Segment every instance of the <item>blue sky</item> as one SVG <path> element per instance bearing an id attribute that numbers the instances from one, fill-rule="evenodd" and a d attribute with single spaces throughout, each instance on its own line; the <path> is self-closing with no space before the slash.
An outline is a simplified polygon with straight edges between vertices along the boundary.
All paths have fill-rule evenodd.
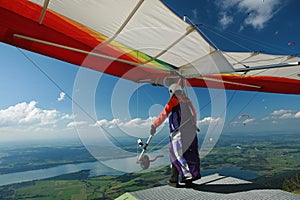
<path id="1" fill-rule="evenodd" d="M 1 83 L 0 88 L 1 93 L 0 104 L 0 141 L 23 141 L 49 139 L 78 138 L 77 133 L 74 128 L 89 130 L 94 125 L 100 125 L 104 127 L 117 137 L 120 130 L 134 136 L 140 134 L 145 137 L 149 134 L 149 128 L 154 116 L 158 114 L 168 99 L 167 89 L 160 87 L 137 84 L 76 66 L 47 57 L 39 55 L 0 43 L 0 50 L 1 65 L 0 72 Z M 181 17 L 186 14 L 194 23 L 206 25 L 202 29 L 214 42 L 219 49 L 231 51 L 245 51 L 249 49 L 253 51 L 262 51 L 266 53 L 285 54 L 300 54 L 300 18 L 298 10 L 300 2 L 293 0 L 282 1 L 278 0 L 213 0 L 192 0 L 188 1 L 170 0 L 163 0 L 167 5 Z M 252 132 L 256 133 L 269 131 L 294 132 L 300 132 L 299 122 L 300 118 L 300 95 L 288 95 L 264 93 L 237 91 L 226 91 L 226 116 L 222 105 L 213 115 L 211 94 L 223 95 L 225 91 L 221 92 L 198 88 L 191 91 L 194 100 L 197 105 L 199 124 L 205 135 L 209 124 L 223 122 L 223 132 Z M 95 107 L 91 122 L 80 120 L 74 122 L 73 118 L 76 114 L 71 100 L 68 96 L 74 98 L 74 94 L 79 91 L 78 84 L 86 84 L 78 81 L 79 77 L 87 76 L 86 80 L 95 77 L 101 80 L 93 85 L 95 95 L 94 102 L 90 105 Z M 246 125 L 236 117 L 244 112 L 251 116 Z M 213 27 L 229 40 L 217 37 L 206 27 Z M 242 40 L 231 37 L 233 32 L 248 40 Z M 297 43 L 293 45 L 287 45 L 290 41 Z M 233 44 L 231 40 L 236 41 L 239 45 Z M 132 88 L 128 92 L 125 88 Z M 129 92 L 131 96 L 125 96 Z"/>

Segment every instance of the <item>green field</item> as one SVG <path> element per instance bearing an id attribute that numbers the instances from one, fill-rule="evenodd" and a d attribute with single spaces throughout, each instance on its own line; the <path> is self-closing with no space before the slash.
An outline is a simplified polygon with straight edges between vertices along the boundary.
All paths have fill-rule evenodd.
<path id="1" fill-rule="evenodd" d="M 251 170 L 263 175 L 272 175 L 291 171 L 300 170 L 300 136 L 296 135 L 274 135 L 270 136 L 266 135 L 261 136 L 249 135 L 244 135 L 244 137 L 239 137 L 229 136 L 226 138 L 221 138 L 217 147 L 212 150 L 203 160 L 202 165 L 203 168 L 214 168 L 226 165 L 241 167 L 243 169 Z"/>

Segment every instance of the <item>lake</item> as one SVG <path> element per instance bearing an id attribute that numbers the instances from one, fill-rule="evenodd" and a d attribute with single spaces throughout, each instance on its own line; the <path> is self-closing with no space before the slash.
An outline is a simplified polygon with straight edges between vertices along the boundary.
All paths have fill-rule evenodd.
<path id="1" fill-rule="evenodd" d="M 123 174 L 123 172 L 119 172 L 115 170 L 109 168 L 97 161 L 93 162 L 91 162 L 76 164 L 69 164 L 43 169 L 20 172 L 6 174 L 0 175 L 0 186 L 11 184 L 24 182 L 29 181 L 38 180 L 42 179 L 49 178 L 65 174 L 73 173 L 78 172 L 84 170 L 90 170 L 90 176 L 109 175 L 119 175 Z"/>
<path id="2" fill-rule="evenodd" d="M 204 176 L 217 173 L 224 176 L 228 176 L 233 177 L 244 180 L 250 180 L 258 177 L 262 175 L 250 170 L 243 170 L 237 167 L 229 166 L 225 166 L 217 169 L 213 169 L 203 170 L 201 171 L 201 175 Z"/>
<path id="3" fill-rule="evenodd" d="M 110 168 L 104 165 L 98 161 L 91 162 L 76 164 L 70 164 L 62 165 L 45 169 L 34 170 L 7 174 L 0 175 L 0 186 L 30 181 L 44 179 L 66 174 L 78 172 L 84 170 L 90 170 L 90 177 L 93 177 L 103 175 L 119 175 L 124 174 L 124 172 L 118 171 Z M 242 170 L 237 167 L 226 167 L 228 166 L 216 169 L 202 170 L 201 173 L 203 177 L 210 174 L 218 173 L 225 176 L 229 176 L 245 180 L 250 180 L 261 175 L 257 173 L 249 170 Z M 134 161 L 132 165 L 138 166 Z"/>

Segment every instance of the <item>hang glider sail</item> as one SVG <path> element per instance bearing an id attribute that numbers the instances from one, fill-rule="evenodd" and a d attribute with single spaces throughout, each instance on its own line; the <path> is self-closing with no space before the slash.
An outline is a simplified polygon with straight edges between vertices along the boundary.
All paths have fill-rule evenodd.
<path id="1" fill-rule="evenodd" d="M 66 0 L 62 1 L 48 0 L 2 0 L 0 4 L 0 41 L 15 46 L 88 68 L 137 82 L 145 82 L 155 84 L 163 84 L 165 79 L 177 76 L 187 79 L 192 86 L 267 92 L 293 94 L 300 94 L 300 60 L 299 56 L 279 55 L 273 55 L 256 52 L 226 52 L 215 48 L 196 30 L 196 26 L 190 24 L 176 16 L 168 7 L 158 0 L 89 0 L 83 1 Z"/>

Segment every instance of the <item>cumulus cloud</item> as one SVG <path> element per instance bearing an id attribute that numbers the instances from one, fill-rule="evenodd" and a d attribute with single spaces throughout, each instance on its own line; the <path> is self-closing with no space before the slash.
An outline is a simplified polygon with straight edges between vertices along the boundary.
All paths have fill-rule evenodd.
<path id="1" fill-rule="evenodd" d="M 149 128 L 155 119 L 154 117 L 150 117 L 147 119 L 136 118 L 129 120 L 114 119 L 110 120 L 102 119 L 91 125 L 92 126 L 101 126 L 109 128 L 113 128 L 117 127 L 124 128 Z"/>
<path id="2" fill-rule="evenodd" d="M 199 125 L 209 125 L 211 123 L 216 123 L 220 121 L 222 119 L 220 118 L 206 117 L 201 120 L 198 120 L 197 123 Z"/>
<path id="3" fill-rule="evenodd" d="M 220 9 L 221 20 L 219 21 L 221 24 L 232 21 L 234 17 L 246 16 L 242 19 L 245 26 L 251 26 L 256 29 L 263 29 L 266 24 L 283 6 L 284 2 L 279 0 L 266 1 L 264 2 L 257 0 L 217 0 L 216 2 Z M 241 30 L 245 27 L 241 26 Z M 226 15 L 223 14 L 226 10 Z"/>
<path id="4" fill-rule="evenodd" d="M 150 117 L 146 119 L 136 118 L 128 120 L 114 119 L 110 120 L 104 119 L 98 120 L 96 123 L 89 125 L 93 127 L 99 126 L 105 128 L 110 129 L 110 131 L 121 130 L 126 133 L 129 134 L 145 134 L 147 135 L 152 123 L 155 121 L 156 117 Z M 202 126 L 206 126 L 210 124 L 211 123 L 218 123 L 221 119 L 222 118 L 218 118 L 206 117 L 202 119 L 197 121 L 197 124 Z M 165 123 L 168 124 L 168 119 L 164 122 L 163 126 L 162 124 L 158 129 L 157 132 L 159 132 L 159 130 L 163 129 Z"/>
<path id="5" fill-rule="evenodd" d="M 280 110 L 276 110 L 271 113 L 271 115 L 281 115 L 285 114 L 290 113 L 293 111 L 291 110 L 286 110 L 282 109 Z"/>
<path id="6" fill-rule="evenodd" d="M 300 111 L 289 110 L 283 109 L 279 109 L 281 110 L 276 110 L 271 113 L 270 116 L 265 117 L 261 120 L 272 120 L 289 119 L 293 119 L 300 118 Z"/>
<path id="7" fill-rule="evenodd" d="M 28 102 L 30 103 L 25 102 L 19 103 L 13 106 L 11 106 L 6 109 L 0 110 L 0 128 L 7 127 L 15 128 L 22 127 L 40 127 L 47 126 L 51 125 L 52 127 L 56 125 L 56 124 L 59 120 L 69 118 L 69 116 L 58 112 L 57 110 L 48 110 L 37 107 L 37 102 L 35 101 Z"/>
<path id="8" fill-rule="evenodd" d="M 59 101 L 60 101 L 64 100 L 65 96 L 65 93 L 63 92 L 62 91 L 57 99 Z"/>
<path id="9" fill-rule="evenodd" d="M 0 110 L 0 126 L 4 126 L 25 125 L 36 124 L 44 125 L 56 123 L 57 119 L 58 112 L 55 110 L 44 110 L 37 107 L 36 108 L 37 102 L 35 101 L 31 101 L 30 103 L 22 102 L 3 110 Z"/>

